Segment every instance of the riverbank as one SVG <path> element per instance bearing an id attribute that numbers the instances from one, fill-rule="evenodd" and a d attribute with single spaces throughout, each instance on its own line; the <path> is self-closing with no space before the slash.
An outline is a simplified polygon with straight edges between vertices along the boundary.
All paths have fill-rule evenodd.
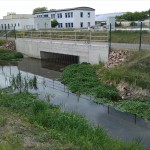
<path id="1" fill-rule="evenodd" d="M 79 94 L 89 94 L 95 96 L 96 98 L 94 101 L 97 103 L 103 103 L 107 105 L 110 105 L 121 111 L 129 112 L 130 113 L 135 114 L 140 117 L 150 120 L 150 81 L 150 66 L 149 62 L 150 58 L 150 52 L 146 51 L 140 52 L 135 52 L 123 63 L 119 65 L 114 65 L 114 67 L 110 68 L 109 67 L 105 68 L 106 65 L 102 64 L 93 66 L 89 64 L 72 65 L 65 68 L 63 72 L 63 82 L 68 86 L 70 90 Z"/>
<path id="2" fill-rule="evenodd" d="M 124 143 L 119 140 L 113 139 L 109 137 L 103 129 L 99 127 L 95 128 L 90 125 L 84 118 L 74 114 L 60 111 L 60 109 L 54 106 L 38 100 L 37 96 L 27 93 L 20 93 L 11 94 L 7 91 L 1 90 L 0 93 L 0 123 L 1 141 L 0 147 L 2 150 L 8 147 L 11 149 L 12 147 L 20 150 L 22 149 L 26 149 L 30 148 L 35 149 L 43 149 L 47 147 L 52 147 L 52 149 L 85 149 L 96 150 L 105 149 L 120 150 L 124 149 L 133 150 L 140 150 L 145 149 L 136 141 L 129 143 Z M 6 128 L 9 126 L 11 128 Z"/>

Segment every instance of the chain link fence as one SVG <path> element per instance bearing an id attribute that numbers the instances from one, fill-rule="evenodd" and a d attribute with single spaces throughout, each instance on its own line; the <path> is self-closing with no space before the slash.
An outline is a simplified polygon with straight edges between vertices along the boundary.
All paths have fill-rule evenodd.
<path id="1" fill-rule="evenodd" d="M 110 33 L 109 40 L 110 49 L 113 50 L 150 50 L 150 23 L 149 21 L 146 21 L 142 22 L 124 22 L 124 24 L 122 23 L 115 23 L 117 24 L 115 30 L 111 28 L 111 24 L 110 26 L 109 33 Z"/>

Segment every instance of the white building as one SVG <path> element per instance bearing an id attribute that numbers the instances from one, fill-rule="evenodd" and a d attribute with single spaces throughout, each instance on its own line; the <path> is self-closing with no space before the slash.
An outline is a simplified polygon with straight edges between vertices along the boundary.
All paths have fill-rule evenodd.
<path id="1" fill-rule="evenodd" d="M 26 30 L 37 29 L 35 30 L 42 29 L 46 29 L 51 28 L 51 22 L 49 17 L 45 18 L 37 18 L 32 15 L 24 14 L 17 14 L 13 13 L 13 14 L 8 13 L 7 16 L 4 16 L 3 19 L 0 19 L 0 30 L 10 30 L 14 29 L 14 26 L 16 30 Z"/>
<path id="2" fill-rule="evenodd" d="M 40 18 L 45 18 L 50 17 L 52 21 L 53 20 L 57 20 L 59 24 L 58 24 L 57 28 L 85 28 L 96 25 L 95 24 L 95 9 L 88 7 L 75 7 L 77 8 L 72 8 L 56 10 L 54 9 L 40 13 L 36 13 L 35 16 L 35 17 Z"/>

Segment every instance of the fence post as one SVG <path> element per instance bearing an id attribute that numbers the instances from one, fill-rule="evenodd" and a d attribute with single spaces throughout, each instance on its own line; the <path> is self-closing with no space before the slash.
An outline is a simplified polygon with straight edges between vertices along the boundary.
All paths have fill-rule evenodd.
<path id="1" fill-rule="evenodd" d="M 75 44 L 76 42 L 76 30 L 75 32 Z"/>
<path id="2" fill-rule="evenodd" d="M 110 22 L 109 31 L 109 53 L 111 50 L 111 24 Z"/>
<path id="3" fill-rule="evenodd" d="M 140 28 L 140 36 L 139 47 L 139 51 L 141 51 L 141 45 L 142 33 L 142 23 L 141 21 Z"/>
<path id="4" fill-rule="evenodd" d="M 5 31 L 6 41 L 7 39 L 7 35 L 6 24 L 5 25 Z"/>
<path id="5" fill-rule="evenodd" d="M 15 27 L 17 26 L 14 26 L 14 36 L 16 40 L 16 32 Z"/>

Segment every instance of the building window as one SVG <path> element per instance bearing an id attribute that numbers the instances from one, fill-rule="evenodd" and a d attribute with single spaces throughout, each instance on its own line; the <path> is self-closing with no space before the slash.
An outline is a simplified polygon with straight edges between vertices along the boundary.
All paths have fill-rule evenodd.
<path id="1" fill-rule="evenodd" d="M 88 12 L 88 18 L 90 18 L 90 12 Z"/>
<path id="2" fill-rule="evenodd" d="M 65 18 L 67 18 L 67 13 L 65 13 Z"/>
<path id="3" fill-rule="evenodd" d="M 48 17 L 48 14 L 47 14 L 45 15 L 44 16 L 44 17 Z"/>
<path id="4" fill-rule="evenodd" d="M 65 25 L 66 23 L 66 28 L 68 28 L 68 24 L 66 22 Z"/>
<path id="5" fill-rule="evenodd" d="M 80 12 L 80 17 L 83 18 L 83 12 Z"/>
<path id="6" fill-rule="evenodd" d="M 71 23 L 71 27 L 73 28 L 73 23 Z"/>
<path id="7" fill-rule="evenodd" d="M 51 14 L 51 19 L 55 19 L 55 14 Z"/>
<path id="8" fill-rule="evenodd" d="M 63 27 L 61 22 L 60 24 L 59 22 L 58 27 L 58 28 L 62 28 Z"/>
<path id="9" fill-rule="evenodd" d="M 9 23 L 8 25 L 8 29 L 10 29 Z"/>
<path id="10" fill-rule="evenodd" d="M 20 26 L 19 22 L 18 24 L 18 28 Z"/>
<path id="11" fill-rule="evenodd" d="M 73 18 L 73 12 L 71 12 L 71 18 Z"/>
<path id="12" fill-rule="evenodd" d="M 62 13 L 58 13 L 57 16 L 58 18 L 62 18 Z"/>
<path id="13" fill-rule="evenodd" d="M 88 22 L 88 27 L 90 27 L 90 22 Z"/>
<path id="14" fill-rule="evenodd" d="M 83 25 L 83 22 L 80 22 L 80 26 L 82 29 Z"/>
<path id="15" fill-rule="evenodd" d="M 68 13 L 68 18 L 70 18 L 70 13 Z"/>

